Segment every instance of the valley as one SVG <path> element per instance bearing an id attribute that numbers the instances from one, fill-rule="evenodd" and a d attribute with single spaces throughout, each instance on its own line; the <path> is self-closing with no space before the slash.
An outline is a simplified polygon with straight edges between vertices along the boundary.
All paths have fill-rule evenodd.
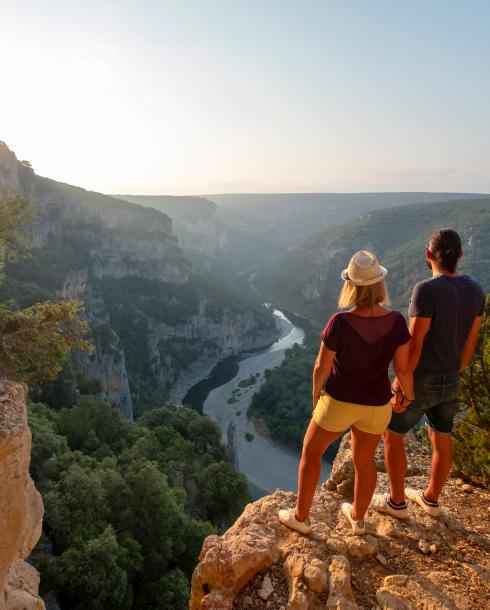
<path id="1" fill-rule="evenodd" d="M 6 263 L 0 298 L 18 309 L 43 301 L 81 300 L 93 351 L 73 350 L 56 379 L 31 388 L 27 405 L 33 437 L 32 473 L 47 508 L 43 537 L 31 558 L 66 608 L 82 593 L 69 578 L 70 561 L 78 566 L 90 545 L 107 545 L 109 572 L 119 570 L 126 607 L 131 607 L 133 597 L 151 608 L 153 592 L 164 581 L 179 607 L 189 598 L 189 578 L 206 535 L 224 532 L 249 502 L 280 489 L 294 493 L 303 436 L 311 414 L 311 378 L 322 326 L 336 309 L 341 270 L 356 249 L 372 249 L 389 269 L 388 283 L 393 306 L 405 312 L 412 285 L 427 275 L 423 259 L 424 244 L 433 228 L 448 223 L 461 233 L 466 248 L 461 270 L 475 275 L 488 293 L 490 289 L 490 197 L 483 195 L 432 193 L 233 195 L 189 197 L 102 195 L 39 176 L 0 142 L 0 189 L 32 201 L 36 208 L 35 221 L 24 230 L 31 249 Z M 324 457 L 322 481 L 329 475 L 339 443 L 331 446 Z M 152 507 L 142 528 L 137 526 L 138 496 Z M 123 557 L 141 553 L 142 561 L 129 568 Z M 185 523 L 184 531 L 175 531 L 162 512 L 169 509 L 172 523 Z M 95 494 L 97 501 L 91 521 L 85 520 L 91 509 L 85 502 Z M 133 525 L 130 536 L 125 533 L 120 514 Z M 156 552 L 161 566 L 155 570 L 150 559 Z M 74 523 L 74 535 L 66 531 L 66 518 Z M 159 531 L 161 539 L 153 540 L 152 531 Z M 172 552 L 165 546 L 171 537 Z"/>

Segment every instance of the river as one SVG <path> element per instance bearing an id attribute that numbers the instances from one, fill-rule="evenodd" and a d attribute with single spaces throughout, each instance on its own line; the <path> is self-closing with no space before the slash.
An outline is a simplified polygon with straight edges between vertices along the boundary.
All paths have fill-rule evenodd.
<path id="1" fill-rule="evenodd" d="M 230 361 L 223 363 L 228 373 L 227 381 L 209 391 L 202 405 L 202 411 L 216 421 L 221 429 L 223 442 L 232 446 L 233 457 L 235 465 L 248 479 L 251 494 L 254 499 L 278 489 L 290 491 L 297 491 L 297 473 L 300 456 L 300 452 L 273 439 L 263 430 L 258 429 L 247 417 L 247 411 L 253 396 L 264 382 L 264 371 L 280 365 L 284 357 L 285 350 L 296 343 L 301 345 L 304 339 L 304 331 L 290 322 L 281 310 L 274 309 L 273 314 L 277 319 L 278 326 L 283 329 L 283 336 L 267 348 L 234 362 L 234 376 L 230 379 Z M 330 466 L 325 460 L 322 475 L 322 480 L 330 473 Z M 243 388 L 252 375 L 256 381 Z M 215 380 L 220 371 L 219 363 L 214 372 Z M 238 386 L 242 380 L 242 387 Z"/>

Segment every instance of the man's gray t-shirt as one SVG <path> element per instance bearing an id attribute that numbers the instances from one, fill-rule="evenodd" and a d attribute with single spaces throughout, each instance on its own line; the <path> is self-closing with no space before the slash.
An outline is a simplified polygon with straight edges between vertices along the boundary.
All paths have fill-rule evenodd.
<path id="1" fill-rule="evenodd" d="M 476 280 L 467 275 L 451 276 L 437 275 L 420 282 L 414 287 L 408 313 L 410 317 L 432 318 L 430 328 L 425 339 L 420 359 L 415 372 L 416 376 L 459 372 L 461 356 L 475 317 L 483 315 L 485 303 L 485 295 L 481 286 Z"/>

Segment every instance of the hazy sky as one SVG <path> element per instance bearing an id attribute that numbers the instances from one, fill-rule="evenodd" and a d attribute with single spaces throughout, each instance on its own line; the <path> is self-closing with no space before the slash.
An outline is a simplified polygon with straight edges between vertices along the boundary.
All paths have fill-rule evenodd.
<path id="1" fill-rule="evenodd" d="M 0 136 L 20 158 L 30 160 L 38 174 L 104 192 L 143 194 L 272 191 L 428 190 L 490 192 L 490 3 L 486 0 L 337 0 L 170 0 L 21 0 L 0 0 Z"/>

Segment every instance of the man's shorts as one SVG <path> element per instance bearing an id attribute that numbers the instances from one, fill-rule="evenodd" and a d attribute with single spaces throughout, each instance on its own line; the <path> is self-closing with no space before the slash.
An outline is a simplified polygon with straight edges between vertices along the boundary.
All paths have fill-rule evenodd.
<path id="1" fill-rule="evenodd" d="M 460 389 L 460 373 L 452 373 L 451 374 L 435 375 L 416 377 L 414 383 L 415 400 L 401 413 L 393 413 L 388 429 L 393 433 L 403 435 L 412 429 L 421 417 L 425 415 L 431 428 L 437 433 L 449 435 L 452 431 L 455 416 L 459 408 L 458 397 Z"/>
<path id="2" fill-rule="evenodd" d="M 313 419 L 319 426 L 328 431 L 335 432 L 343 432 L 353 426 L 363 432 L 380 435 L 385 431 L 390 421 L 392 411 L 391 402 L 381 406 L 371 406 L 339 401 L 325 393 L 320 396 L 313 413 Z"/>

